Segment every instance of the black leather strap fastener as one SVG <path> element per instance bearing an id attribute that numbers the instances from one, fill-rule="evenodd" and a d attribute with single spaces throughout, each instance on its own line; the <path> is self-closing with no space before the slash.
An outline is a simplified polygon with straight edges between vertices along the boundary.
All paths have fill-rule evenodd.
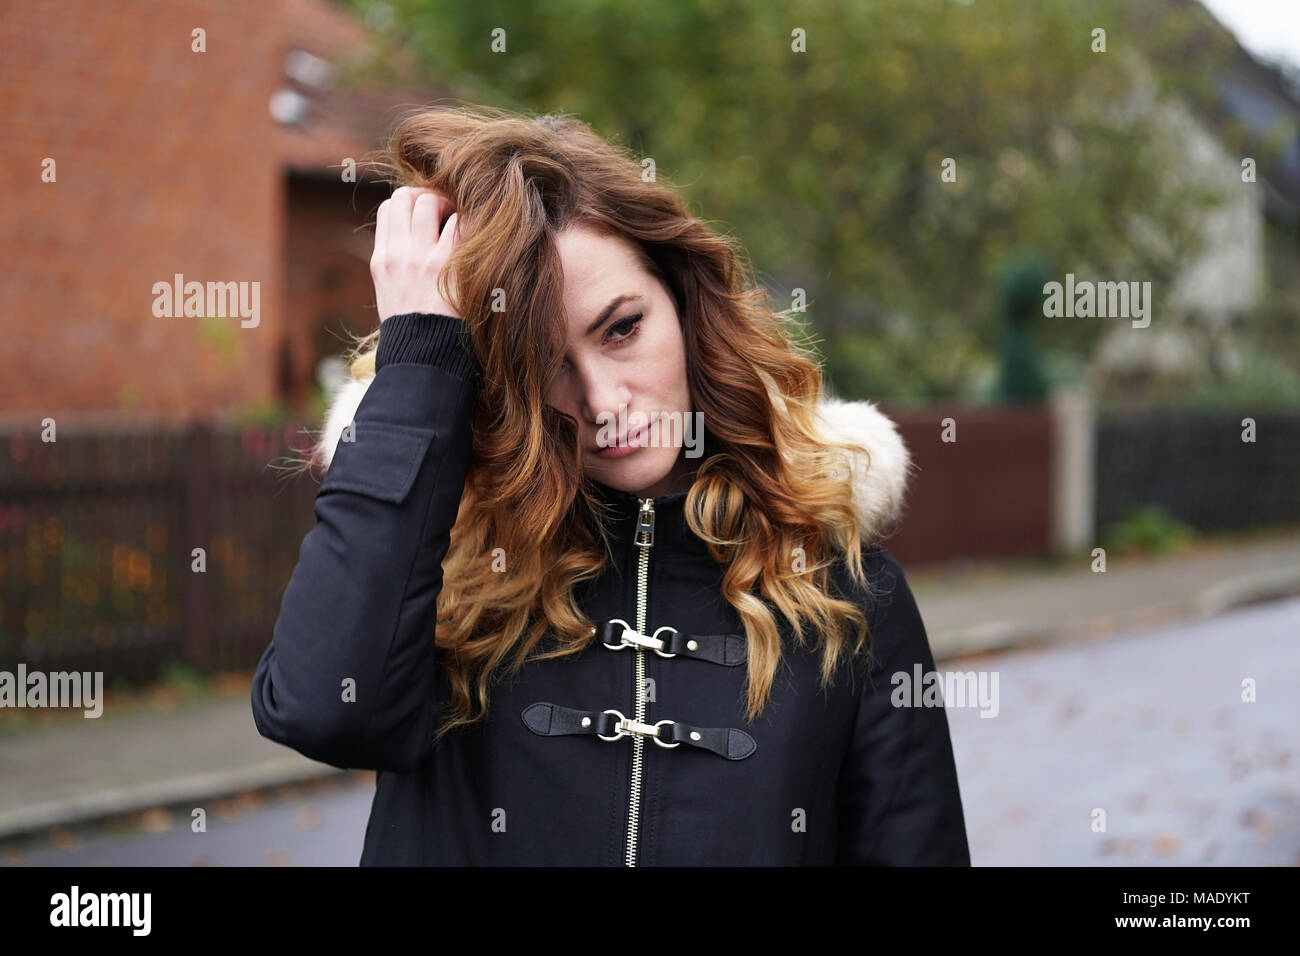
<path id="1" fill-rule="evenodd" d="M 521 713 L 524 722 L 533 733 L 545 736 L 576 734 L 600 734 L 611 736 L 615 734 L 619 718 L 613 714 L 599 711 L 585 711 L 545 702 L 537 702 L 526 707 Z"/>
<path id="2" fill-rule="evenodd" d="M 665 636 L 665 651 L 726 666 L 736 666 L 745 662 L 747 658 L 747 640 L 744 635 L 728 634 L 697 635 L 678 632 L 673 632 Z"/>
<path id="3" fill-rule="evenodd" d="M 730 634 L 701 635 L 684 633 L 673 628 L 661 628 L 653 635 L 663 642 L 663 648 L 651 648 L 662 656 L 680 656 L 707 661 L 724 666 L 736 666 L 745 662 L 747 658 L 747 640 L 744 635 Z M 626 630 L 633 630 L 620 620 L 610 620 L 597 625 L 597 638 L 610 649 L 620 649 L 635 646 L 621 641 Z"/>
<path id="4" fill-rule="evenodd" d="M 520 714 L 525 724 L 532 732 L 542 736 L 578 734 L 598 734 L 607 739 L 638 735 L 650 737 L 659 745 L 670 749 L 682 744 L 709 750 L 729 760 L 745 759 L 756 751 L 756 741 L 746 732 L 736 728 L 713 728 L 697 727 L 677 721 L 661 720 L 653 724 L 640 724 L 638 729 L 621 729 L 626 718 L 618 711 L 585 711 L 548 702 L 536 702 L 526 707 Z"/>
<path id="5" fill-rule="evenodd" d="M 747 758 L 756 751 L 756 742 L 748 733 L 737 728 L 712 728 L 694 727 L 678 721 L 661 726 L 659 735 L 660 739 L 667 737 L 669 743 L 683 743 L 709 750 L 730 760 L 739 760 Z"/>

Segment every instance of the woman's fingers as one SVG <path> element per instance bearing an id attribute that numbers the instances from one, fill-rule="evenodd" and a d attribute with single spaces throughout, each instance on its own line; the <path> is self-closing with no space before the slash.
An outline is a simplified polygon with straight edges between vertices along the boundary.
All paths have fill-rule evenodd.
<path id="1" fill-rule="evenodd" d="M 440 251 L 444 253 L 444 257 L 449 254 L 459 240 L 459 228 L 460 222 L 458 212 L 452 212 L 445 222 L 442 232 L 438 239 Z"/>
<path id="2" fill-rule="evenodd" d="M 410 224 L 410 239 L 417 249 L 432 249 L 438 241 L 439 198 L 432 191 L 423 191 L 414 199 Z"/>
<path id="3" fill-rule="evenodd" d="M 440 192 L 421 187 L 399 187 L 387 201 L 391 206 L 386 220 L 385 251 L 392 251 L 405 248 L 407 243 L 413 243 L 416 249 L 426 249 L 437 244 L 446 222 L 453 209 L 451 201 Z"/>
<path id="4" fill-rule="evenodd" d="M 437 191 L 421 187 L 399 187 L 380 207 L 376 220 L 375 251 L 370 265 L 376 289 L 376 306 L 382 320 L 389 315 L 410 312 L 433 312 L 455 316 L 449 303 L 442 297 L 438 282 L 459 237 L 460 221 L 449 198 Z M 453 276 L 447 276 L 448 287 L 454 290 Z"/>
<path id="5" fill-rule="evenodd" d="M 453 212 L 446 221 L 440 238 L 438 242 L 438 257 L 447 273 L 447 284 L 450 293 L 455 296 L 457 288 L 456 283 L 456 270 L 449 265 L 448 261 L 455 246 L 459 239 L 459 233 L 460 221 L 458 212 Z"/>
<path id="6" fill-rule="evenodd" d="M 386 229 L 384 239 L 385 253 L 392 254 L 404 249 L 410 232 L 412 212 L 415 196 L 414 190 L 410 187 L 398 187 L 386 202 L 390 208 L 386 221 Z"/>

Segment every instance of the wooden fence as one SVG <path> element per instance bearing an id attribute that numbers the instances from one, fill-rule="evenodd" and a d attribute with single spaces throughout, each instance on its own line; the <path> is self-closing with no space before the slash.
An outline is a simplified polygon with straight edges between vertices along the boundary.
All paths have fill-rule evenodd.
<path id="1" fill-rule="evenodd" d="M 0 670 L 103 670 L 106 681 L 152 681 L 172 662 L 207 671 L 252 669 L 268 643 L 304 537 L 315 522 L 312 508 L 320 475 L 288 473 L 289 458 L 303 455 L 308 434 L 300 424 L 272 429 L 199 423 L 185 428 L 60 429 L 57 442 L 45 442 L 29 431 L 0 431 Z M 964 556 L 1040 557 L 1051 552 L 1053 420 L 1045 408 L 970 409 L 931 407 L 920 410 L 884 409 L 898 423 L 915 461 L 904 523 L 885 544 L 907 565 Z M 1096 528 L 1152 503 L 1204 531 L 1300 521 L 1300 412 L 1259 415 L 1257 444 L 1241 443 L 1240 414 L 1176 413 L 1109 415 L 1096 422 Z M 956 421 L 957 442 L 944 442 L 944 418 Z"/>
<path id="2" fill-rule="evenodd" d="M 300 455 L 305 436 L 296 425 L 276 430 L 199 423 L 182 428 L 59 430 L 57 442 L 44 442 L 29 432 L 0 434 L 0 669 L 11 670 L 22 660 L 30 670 L 103 670 L 107 682 L 153 680 L 169 662 L 183 663 L 205 671 L 252 667 L 267 643 L 303 537 L 315 521 L 311 509 L 318 483 L 306 474 L 286 481 L 285 456 Z"/>

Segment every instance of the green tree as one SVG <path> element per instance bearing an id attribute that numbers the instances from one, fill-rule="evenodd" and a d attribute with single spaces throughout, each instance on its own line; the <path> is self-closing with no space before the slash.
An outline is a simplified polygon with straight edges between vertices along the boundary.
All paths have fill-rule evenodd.
<path id="1" fill-rule="evenodd" d="M 880 0 L 848 3 L 705 0 L 697 3 L 629 4 L 604 0 L 550 0 L 542 5 L 480 0 L 351 0 L 383 39 L 361 72 L 365 76 L 415 69 L 432 88 L 455 90 L 459 99 L 536 112 L 567 110 L 656 164 L 659 175 L 680 186 L 698 214 L 744 240 L 758 275 L 782 308 L 803 288 L 834 385 L 845 393 L 866 389 L 892 397 L 957 394 L 976 371 L 994 361 L 999 342 L 996 269 L 1017 248 L 1040 250 L 1055 277 L 1092 269 L 1117 278 L 1150 280 L 1158 290 L 1197 247 L 1196 228 L 1214 193 L 1172 174 L 1181 144 L 1153 123 L 1155 105 L 1169 89 L 1191 90 L 1207 72 L 1208 47 L 1193 65 L 1161 65 L 1145 106 L 1141 96 L 1146 61 L 1125 2 L 1062 0 Z M 1042 326 L 1043 346 L 1085 355 L 1105 328 L 1103 320 L 1071 320 Z M 1178 4 L 1165 7 L 1156 35 L 1171 47 L 1189 30 Z M 1106 30 L 1106 51 L 1095 50 L 1097 29 Z"/>

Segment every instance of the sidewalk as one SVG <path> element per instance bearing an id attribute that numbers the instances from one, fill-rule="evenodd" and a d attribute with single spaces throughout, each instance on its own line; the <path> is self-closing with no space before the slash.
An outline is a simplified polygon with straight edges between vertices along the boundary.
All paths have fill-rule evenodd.
<path id="1" fill-rule="evenodd" d="M 1108 558 L 1105 573 L 1092 573 L 1089 554 L 1054 569 L 1035 562 L 974 562 L 952 567 L 904 568 L 922 614 L 937 661 L 1005 650 L 1094 638 L 1120 632 L 1151 630 L 1173 622 L 1206 618 L 1238 606 L 1300 594 L 1300 536 L 1292 534 L 1230 541 L 1207 539 L 1185 553 L 1165 557 L 1124 559 Z"/>
<path id="2" fill-rule="evenodd" d="M 168 709 L 146 702 L 109 707 L 98 720 L 62 715 L 45 725 L 21 727 L 0 719 L 0 839 L 164 805 L 200 805 L 219 796 L 342 773 L 262 738 L 253 723 L 246 680 L 197 701 L 179 703 Z M 937 662 L 1007 649 L 1088 638 L 1208 616 L 1238 605 L 1300 593 L 1300 535 L 1227 543 L 1206 542 L 1189 554 L 1146 560 L 1110 560 L 1106 574 L 1091 573 L 1086 555 L 1068 567 L 982 562 L 961 567 L 904 569 L 924 618 Z"/>

